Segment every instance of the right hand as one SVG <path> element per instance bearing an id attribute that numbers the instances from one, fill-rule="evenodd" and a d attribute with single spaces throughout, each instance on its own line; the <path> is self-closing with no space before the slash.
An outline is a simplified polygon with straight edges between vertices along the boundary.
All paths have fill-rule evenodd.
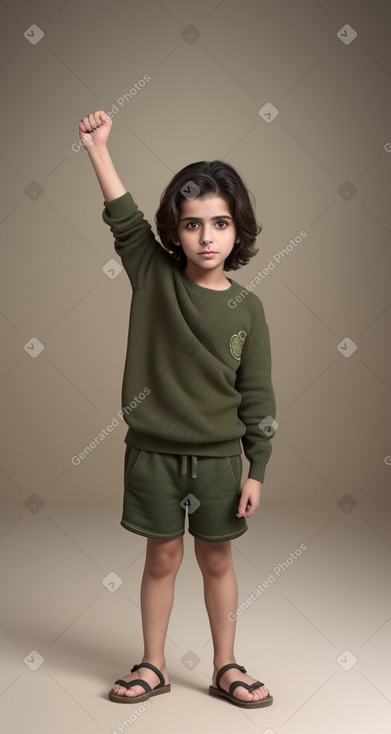
<path id="1" fill-rule="evenodd" d="M 106 112 L 100 110 L 85 116 L 79 123 L 79 137 L 84 147 L 88 150 L 100 145 L 106 145 L 113 121 L 104 113 Z"/>

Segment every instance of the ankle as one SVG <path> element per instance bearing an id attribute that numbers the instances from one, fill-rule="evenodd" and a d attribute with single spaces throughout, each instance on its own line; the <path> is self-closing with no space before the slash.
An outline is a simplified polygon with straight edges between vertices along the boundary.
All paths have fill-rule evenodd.
<path id="1" fill-rule="evenodd" d="M 232 663 L 236 663 L 236 659 L 234 653 L 230 656 L 218 657 L 214 658 L 213 663 L 214 668 L 217 672 L 219 670 L 226 665 Z"/>
<path id="2" fill-rule="evenodd" d="M 148 662 L 149 663 L 154 666 L 159 670 L 165 669 L 166 667 L 166 662 L 164 657 L 153 655 L 144 655 L 140 664 Z"/>

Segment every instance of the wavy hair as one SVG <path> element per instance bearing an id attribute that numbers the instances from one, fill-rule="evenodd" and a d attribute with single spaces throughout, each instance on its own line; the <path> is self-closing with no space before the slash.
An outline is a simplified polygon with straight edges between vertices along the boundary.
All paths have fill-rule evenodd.
<path id="1" fill-rule="evenodd" d="M 236 236 L 240 238 L 240 242 L 234 244 L 233 249 L 225 261 L 224 266 L 225 271 L 235 270 L 248 263 L 250 259 L 257 254 L 258 250 L 255 246 L 255 241 L 262 228 L 262 224 L 257 224 L 253 206 L 250 200 L 251 193 L 247 189 L 238 173 L 231 165 L 219 160 L 213 161 L 201 161 L 189 164 L 178 172 L 169 183 L 161 195 L 159 208 L 155 215 L 156 228 L 163 246 L 175 266 L 184 269 L 187 263 L 187 259 L 182 247 L 174 245 L 172 239 L 175 237 L 180 215 L 180 206 L 182 201 L 189 198 L 185 196 L 186 190 L 197 194 L 194 198 L 203 198 L 209 196 L 221 197 L 226 203 L 234 222 L 236 230 Z"/>

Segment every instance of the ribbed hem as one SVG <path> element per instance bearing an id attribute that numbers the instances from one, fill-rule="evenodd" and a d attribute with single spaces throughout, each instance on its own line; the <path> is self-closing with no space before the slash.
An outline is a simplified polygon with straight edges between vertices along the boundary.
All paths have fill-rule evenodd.
<path id="1" fill-rule="evenodd" d="M 266 467 L 266 464 L 262 463 L 251 463 L 251 464 L 248 477 L 261 482 L 262 484 L 264 481 Z"/>
<path id="2" fill-rule="evenodd" d="M 174 442 L 171 440 L 157 438 L 146 434 L 141 434 L 128 427 L 128 431 L 124 439 L 125 443 L 139 449 L 159 453 L 166 453 L 180 455 L 203 456 L 210 456 L 223 457 L 241 455 L 242 449 L 240 439 L 237 439 L 223 443 L 201 444 Z"/>
<path id="3" fill-rule="evenodd" d="M 138 208 L 132 196 L 128 191 L 126 193 L 115 199 L 109 202 L 104 201 L 104 206 L 110 216 L 114 218 L 117 218 L 121 216 L 128 216 L 134 212 L 136 212 Z"/>

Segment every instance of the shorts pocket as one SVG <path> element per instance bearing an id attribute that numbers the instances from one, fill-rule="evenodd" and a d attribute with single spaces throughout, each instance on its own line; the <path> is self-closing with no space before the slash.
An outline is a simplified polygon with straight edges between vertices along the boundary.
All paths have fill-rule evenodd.
<path id="1" fill-rule="evenodd" d="M 125 456 L 124 479 L 126 484 L 130 481 L 131 477 L 136 466 L 138 464 L 142 454 L 142 450 L 129 445 L 127 445 Z"/>
<path id="2" fill-rule="evenodd" d="M 238 493 L 241 493 L 242 464 L 241 455 L 227 457 L 228 464 Z"/>

